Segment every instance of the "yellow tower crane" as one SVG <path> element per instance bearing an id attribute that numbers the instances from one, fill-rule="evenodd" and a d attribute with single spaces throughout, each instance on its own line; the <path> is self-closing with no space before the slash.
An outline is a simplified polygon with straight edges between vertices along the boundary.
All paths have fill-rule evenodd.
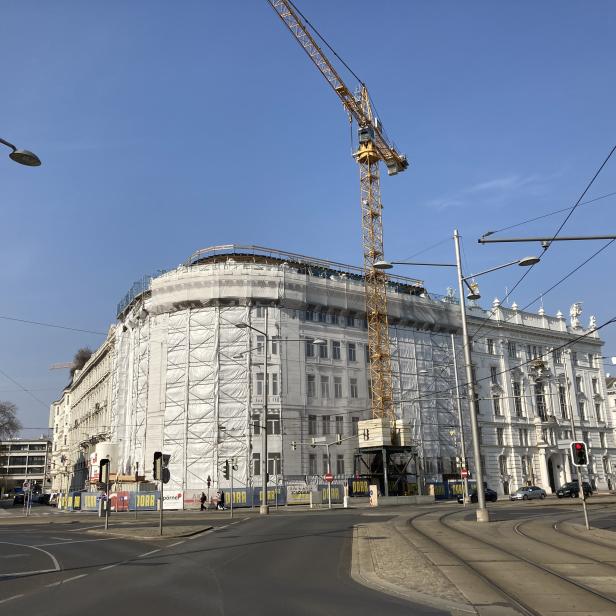
<path id="1" fill-rule="evenodd" d="M 358 149 L 353 155 L 360 168 L 360 189 L 367 320 L 368 325 L 369 369 L 372 386 L 372 418 L 386 418 L 395 423 L 386 292 L 387 278 L 385 274 L 374 267 L 375 262 L 384 259 L 383 242 L 382 209 L 380 186 L 379 162 L 384 161 L 389 175 L 394 175 L 408 168 L 406 157 L 398 151 L 385 136 L 381 125 L 373 112 L 366 85 L 361 82 L 357 93 L 352 93 L 312 36 L 302 18 L 301 14 L 290 0 L 267 0 L 343 103 L 351 121 L 356 120 L 358 127 Z"/>

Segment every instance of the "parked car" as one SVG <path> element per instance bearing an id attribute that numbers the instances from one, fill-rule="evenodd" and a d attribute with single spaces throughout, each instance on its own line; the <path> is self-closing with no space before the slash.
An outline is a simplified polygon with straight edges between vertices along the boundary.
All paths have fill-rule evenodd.
<path id="1" fill-rule="evenodd" d="M 50 503 L 51 494 L 40 494 L 38 497 L 37 502 L 40 504 L 45 505 L 49 505 Z"/>
<path id="2" fill-rule="evenodd" d="M 16 493 L 13 499 L 13 504 L 14 506 L 19 505 L 23 505 L 24 503 L 24 493 Z"/>
<path id="3" fill-rule="evenodd" d="M 495 502 L 497 501 L 497 493 L 493 490 L 485 487 L 484 492 L 486 501 Z M 476 491 L 471 494 L 471 503 L 478 503 L 478 495 Z M 458 503 L 463 503 L 463 494 L 458 494 L 457 499 Z"/>
<path id="4" fill-rule="evenodd" d="M 542 488 L 535 486 L 527 486 L 520 488 L 510 495 L 510 500 L 516 500 L 544 499 L 547 493 Z"/>
<path id="5" fill-rule="evenodd" d="M 558 498 L 569 497 L 574 498 L 579 497 L 580 489 L 578 481 L 573 481 L 565 484 L 558 489 L 556 493 Z M 592 495 L 593 491 L 589 482 L 583 481 L 582 483 L 584 495 L 587 497 Z"/>

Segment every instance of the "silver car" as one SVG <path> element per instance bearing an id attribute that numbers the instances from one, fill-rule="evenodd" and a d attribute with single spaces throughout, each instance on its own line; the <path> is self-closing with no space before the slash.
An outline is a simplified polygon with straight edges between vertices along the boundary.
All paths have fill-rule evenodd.
<path id="1" fill-rule="evenodd" d="M 520 487 L 516 492 L 510 495 L 510 500 L 516 500 L 544 499 L 546 495 L 545 490 L 539 487 L 535 486 Z"/>

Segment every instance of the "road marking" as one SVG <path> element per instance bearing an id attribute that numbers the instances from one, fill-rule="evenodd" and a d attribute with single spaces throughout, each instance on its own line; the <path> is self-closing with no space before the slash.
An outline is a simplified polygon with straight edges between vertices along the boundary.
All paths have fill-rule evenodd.
<path id="1" fill-rule="evenodd" d="M 40 547 L 22 544 L 7 542 L 0 542 L 0 544 L 10 545 L 33 549 L 42 552 L 51 558 L 54 565 L 54 570 L 58 572 L 61 568 L 57 560 L 54 555 L 47 551 L 40 548 Z M 31 571 L 5 574 L 0 574 L 0 578 L 18 575 L 29 575 L 33 573 L 47 572 L 53 570 L 40 570 L 35 572 Z"/>
<path id="2" fill-rule="evenodd" d="M 28 556 L 28 554 L 24 553 L 17 553 L 19 554 L 4 555 L 0 556 L 1 559 L 8 559 L 21 557 L 26 556 Z"/>
<path id="3" fill-rule="evenodd" d="M 102 571 L 107 570 L 114 567 L 119 566 L 117 565 L 121 563 L 116 563 L 109 565 L 99 568 L 99 571 Z"/>
<path id="4" fill-rule="evenodd" d="M 186 542 L 184 540 L 173 543 L 167 547 L 174 547 L 182 544 Z"/>
<path id="5" fill-rule="evenodd" d="M 62 581 L 59 581 L 45 585 L 47 587 L 52 587 L 60 585 L 63 583 Z"/>
<path id="6" fill-rule="evenodd" d="M 62 541 L 72 541 L 72 539 L 71 538 L 57 537 L 53 537 L 53 536 L 49 538 Z M 43 545 L 42 543 L 41 545 Z"/>
<path id="7" fill-rule="evenodd" d="M 62 584 L 70 582 L 87 576 L 89 574 L 81 574 L 64 580 L 63 579 Z"/>
<path id="8" fill-rule="evenodd" d="M 41 544 L 36 545 L 43 547 L 57 545 L 64 545 L 80 543 L 89 542 L 97 542 L 114 540 L 118 540 L 118 537 L 111 537 L 107 538 L 94 539 L 78 540 L 66 540 L 61 542 Z"/>
<path id="9" fill-rule="evenodd" d="M 0 604 L 25 596 L 22 594 L 17 594 L 19 595 L 15 595 L 2 600 L 0 600 Z"/>
<path id="10" fill-rule="evenodd" d="M 160 549 L 157 549 L 137 556 L 137 558 L 142 558 L 151 555 L 160 551 Z"/>

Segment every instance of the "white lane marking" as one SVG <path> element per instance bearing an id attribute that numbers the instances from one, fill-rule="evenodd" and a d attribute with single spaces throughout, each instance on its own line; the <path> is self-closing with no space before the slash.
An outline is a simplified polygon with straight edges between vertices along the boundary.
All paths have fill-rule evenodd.
<path id="1" fill-rule="evenodd" d="M 52 587 L 60 585 L 63 583 L 62 581 L 59 581 L 45 585 L 47 587 Z"/>
<path id="2" fill-rule="evenodd" d="M 72 541 L 72 539 L 71 538 L 57 537 L 53 537 L 52 535 L 51 539 L 53 539 L 61 541 Z M 42 543 L 41 545 L 43 545 Z"/>
<path id="3" fill-rule="evenodd" d="M 67 545 L 79 543 L 90 542 L 97 542 L 115 540 L 119 539 L 116 537 L 111 537 L 109 538 L 94 539 L 74 540 L 68 540 L 60 542 L 53 543 L 39 544 L 36 545 L 44 547 L 46 546 L 61 545 Z"/>
<path id="4" fill-rule="evenodd" d="M 70 582 L 87 576 L 89 574 L 81 574 L 64 580 L 63 579 L 62 584 Z"/>
<path id="5" fill-rule="evenodd" d="M 142 558 L 151 555 L 160 551 L 162 551 L 159 549 L 157 549 L 137 556 L 137 558 Z"/>
<path id="6" fill-rule="evenodd" d="M 182 540 L 169 545 L 168 547 L 174 547 L 181 544 L 186 543 L 184 542 L 186 541 Z"/>
<path id="7" fill-rule="evenodd" d="M 21 557 L 26 556 L 28 556 L 28 554 L 24 553 L 18 553 L 16 554 L 6 555 L 2 555 L 1 554 L 0 559 L 8 559 Z"/>
<path id="8" fill-rule="evenodd" d="M 119 566 L 117 565 L 121 563 L 116 563 L 109 565 L 99 568 L 99 571 L 103 571 L 114 567 Z"/>
<path id="9" fill-rule="evenodd" d="M 42 552 L 51 558 L 54 565 L 54 570 L 58 572 L 61 568 L 57 560 L 53 554 L 36 546 L 7 542 L 0 542 L 0 544 L 10 545 L 33 549 Z M 41 570 L 34 572 L 28 571 L 24 572 L 4 574 L 0 574 L 0 577 L 5 577 L 19 575 L 28 575 L 32 573 L 38 573 L 42 571 L 46 572 L 50 570 Z"/>
<path id="10" fill-rule="evenodd" d="M 0 600 L 0 604 L 25 596 L 23 594 L 19 594 L 3 599 L 4 600 Z"/>

